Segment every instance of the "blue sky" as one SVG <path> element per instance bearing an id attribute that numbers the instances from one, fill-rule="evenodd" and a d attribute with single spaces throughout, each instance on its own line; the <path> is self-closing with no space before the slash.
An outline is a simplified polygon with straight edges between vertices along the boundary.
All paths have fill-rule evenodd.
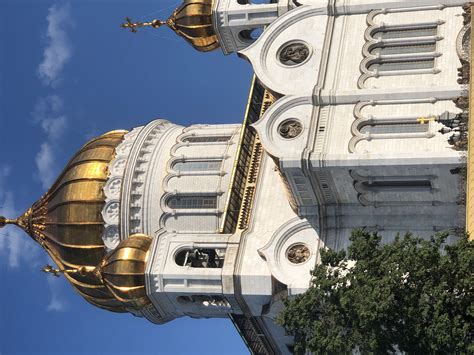
<path id="1" fill-rule="evenodd" d="M 38 199 L 75 151 L 90 138 L 113 129 L 129 129 L 159 117 L 184 125 L 195 123 L 237 123 L 242 121 L 252 74 L 250 65 L 236 56 L 224 56 L 220 50 L 210 53 L 199 53 L 168 29 L 146 30 L 133 34 L 118 27 L 125 16 L 141 20 L 166 17 L 179 3 L 167 0 L 71 0 L 0 0 L 0 184 L 0 212 L 11 218 L 22 212 Z M 10 227 L 0 230 L 0 354 L 82 353 L 87 354 L 120 353 L 171 354 L 248 354 L 247 350 L 230 321 L 179 319 L 162 326 L 157 326 L 127 314 L 114 314 L 90 306 L 71 289 L 63 278 L 57 279 L 38 271 L 48 261 L 44 252 L 22 232 Z"/>

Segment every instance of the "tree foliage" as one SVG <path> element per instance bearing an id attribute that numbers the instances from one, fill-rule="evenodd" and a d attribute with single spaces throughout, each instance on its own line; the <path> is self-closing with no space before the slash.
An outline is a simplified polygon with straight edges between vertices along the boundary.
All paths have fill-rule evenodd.
<path id="1" fill-rule="evenodd" d="M 350 248 L 346 251 L 322 251 L 320 264 L 314 268 L 312 285 L 307 292 L 286 301 L 286 309 L 280 314 L 279 321 L 291 333 L 295 335 L 295 353 L 302 354 L 308 350 L 316 354 L 330 353 L 343 354 L 357 350 L 363 353 L 388 353 L 398 351 L 415 354 L 456 353 L 474 353 L 474 329 L 473 325 L 474 315 L 473 293 L 474 283 L 474 242 L 463 236 L 455 245 L 446 245 L 447 234 L 436 235 L 427 241 L 409 234 L 402 238 L 398 238 L 391 244 L 381 245 L 381 236 L 360 230 L 352 232 Z"/>

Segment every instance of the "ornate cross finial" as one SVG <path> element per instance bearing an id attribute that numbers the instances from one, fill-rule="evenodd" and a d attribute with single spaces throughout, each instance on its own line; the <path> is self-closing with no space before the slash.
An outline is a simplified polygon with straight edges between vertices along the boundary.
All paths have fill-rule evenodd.
<path id="1" fill-rule="evenodd" d="M 26 231 L 28 234 L 28 220 L 32 212 L 31 208 L 30 208 L 21 216 L 17 218 L 13 219 L 9 219 L 3 216 L 0 216 L 0 228 L 4 227 L 8 224 L 16 225 L 20 227 Z"/>
<path id="2" fill-rule="evenodd" d="M 131 32 L 135 33 L 137 32 L 137 28 L 149 26 L 149 27 L 158 28 L 167 23 L 164 21 L 159 20 L 155 19 L 150 22 L 132 22 L 132 20 L 128 17 L 126 17 L 125 20 L 126 22 L 121 24 L 122 29 L 123 28 L 129 28 Z"/>
<path id="3" fill-rule="evenodd" d="M 42 272 L 49 273 L 56 277 L 59 277 L 60 275 L 60 273 L 64 273 L 64 271 L 55 268 L 50 265 L 45 265 L 41 270 Z"/>
<path id="4" fill-rule="evenodd" d="M 91 267 L 85 267 L 83 266 L 78 268 L 72 269 L 57 269 L 50 265 L 46 265 L 40 270 L 43 272 L 51 274 L 56 277 L 58 277 L 62 274 L 74 274 L 78 273 L 82 276 L 84 276 L 88 274 L 94 274 L 98 275 L 99 272 L 97 268 Z"/>

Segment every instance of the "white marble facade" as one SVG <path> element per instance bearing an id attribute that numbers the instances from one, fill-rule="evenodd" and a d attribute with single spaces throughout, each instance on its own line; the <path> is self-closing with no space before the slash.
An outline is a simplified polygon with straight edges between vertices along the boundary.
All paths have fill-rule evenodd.
<path id="1" fill-rule="evenodd" d="M 441 134 L 442 121 L 453 117 L 460 112 L 451 100 L 467 94 L 457 82 L 460 49 L 458 37 L 463 29 L 462 1 L 409 0 L 285 0 L 264 4 L 256 4 L 235 0 L 215 0 L 213 7 L 213 23 L 224 54 L 236 52 L 252 64 L 258 82 L 279 98 L 254 125 L 264 149 L 248 229 L 238 234 L 220 233 L 241 135 L 241 127 L 237 125 L 198 125 L 185 128 L 160 120 L 134 130 L 117 149 L 116 161 L 126 160 L 126 164 L 114 170 L 106 187 L 107 204 L 103 213 L 109 227 L 103 237 L 109 250 L 132 233 L 146 233 L 154 238 L 146 275 L 147 291 L 155 309 L 143 313 L 151 321 L 162 323 L 180 316 L 203 317 L 225 317 L 229 313 L 260 317 L 267 336 L 280 353 L 287 353 L 292 340 L 272 322 L 281 304 L 281 294 L 293 295 L 305 291 L 310 284 L 310 271 L 318 261 L 320 248 L 346 248 L 351 230 L 361 227 L 380 232 L 387 241 L 408 230 L 426 237 L 438 231 L 449 231 L 463 223 L 463 213 L 459 204 L 459 168 L 463 166 L 462 155 L 448 144 L 449 134 Z M 114 202 L 120 205 L 120 215 L 106 209 Z"/>

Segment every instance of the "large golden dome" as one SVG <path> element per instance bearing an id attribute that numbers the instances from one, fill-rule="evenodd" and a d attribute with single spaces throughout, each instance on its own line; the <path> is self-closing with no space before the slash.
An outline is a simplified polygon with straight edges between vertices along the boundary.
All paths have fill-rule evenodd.
<path id="1" fill-rule="evenodd" d="M 115 149 L 121 142 L 126 131 L 114 131 L 105 134 L 87 143 L 75 154 L 59 177 L 49 190 L 20 217 L 14 220 L 0 218 L 0 227 L 9 223 L 16 224 L 23 229 L 46 250 L 58 267 L 59 271 L 63 273 L 78 293 L 95 306 L 117 312 L 126 312 L 124 304 L 115 298 L 104 284 L 97 273 L 92 272 L 102 261 L 105 256 L 105 251 L 102 235 L 104 228 L 104 223 L 101 213 L 105 200 L 103 189 L 108 177 L 108 167 L 115 154 Z"/>

